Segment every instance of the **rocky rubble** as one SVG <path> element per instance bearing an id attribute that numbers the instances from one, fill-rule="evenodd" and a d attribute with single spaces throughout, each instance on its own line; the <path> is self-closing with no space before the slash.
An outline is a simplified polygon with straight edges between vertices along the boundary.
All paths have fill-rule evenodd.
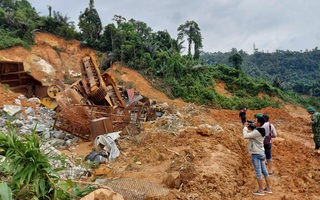
<path id="1" fill-rule="evenodd" d="M 70 179 L 74 179 L 78 178 L 87 171 L 90 170 L 79 166 L 75 165 L 69 157 L 63 160 L 62 153 L 57 149 L 66 149 L 73 148 L 80 139 L 66 132 L 53 129 L 54 119 L 56 112 L 46 107 L 40 106 L 40 100 L 36 98 L 27 99 L 21 94 L 15 101 L 16 104 L 12 105 L 4 105 L 1 111 L 0 122 L 1 126 L 0 131 L 6 133 L 8 123 L 14 126 L 18 131 L 21 136 L 30 134 L 34 132 L 41 137 L 41 148 L 42 153 L 51 157 L 59 157 L 59 159 L 51 159 L 50 162 L 54 168 L 65 168 L 67 169 L 60 172 L 62 178 Z M 24 106 L 21 102 L 25 100 L 29 103 L 28 106 Z"/>

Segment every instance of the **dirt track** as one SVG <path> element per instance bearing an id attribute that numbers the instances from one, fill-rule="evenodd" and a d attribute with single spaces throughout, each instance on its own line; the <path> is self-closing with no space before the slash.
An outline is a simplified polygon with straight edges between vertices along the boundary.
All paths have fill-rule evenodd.
<path id="1" fill-rule="evenodd" d="M 115 65 L 109 72 L 115 79 L 133 83 L 137 91 L 151 99 L 156 100 L 159 104 L 165 102 L 169 104 L 166 115 L 156 121 L 144 123 L 140 134 L 123 137 L 120 141 L 120 148 L 121 154 L 115 162 L 108 164 L 113 173 L 106 173 L 99 178 L 111 177 L 140 179 L 151 183 L 163 185 L 163 179 L 173 172 L 179 172 L 183 184 L 177 189 L 171 189 L 167 196 L 156 198 L 149 197 L 149 199 L 253 199 L 294 199 L 313 200 L 320 199 L 320 156 L 313 151 L 314 145 L 311 137 L 311 127 L 306 125 L 310 118 L 304 109 L 290 105 L 285 105 L 280 109 L 267 108 L 262 110 L 248 110 L 247 118 L 251 119 L 255 113 L 266 113 L 270 115 L 270 120 L 276 127 L 278 136 L 274 141 L 273 154 L 275 174 L 271 176 L 273 194 L 260 197 L 253 196 L 251 192 L 257 188 L 253 168 L 250 161 L 250 156 L 247 152 L 247 141 L 242 138 L 242 125 L 238 116 L 238 111 L 210 109 L 189 104 L 179 100 L 170 100 L 167 96 L 153 88 L 141 75 L 130 69 Z M 12 103 L 18 94 L 10 93 L 0 87 L 1 105 Z M 72 151 L 80 155 L 86 155 L 92 148 L 89 143 L 81 143 Z M 209 130 L 199 127 L 203 124 L 219 127 L 220 133 L 209 132 L 208 137 L 200 134 Z M 217 91 L 224 95 L 230 95 L 223 87 L 223 83 L 215 86 Z"/>

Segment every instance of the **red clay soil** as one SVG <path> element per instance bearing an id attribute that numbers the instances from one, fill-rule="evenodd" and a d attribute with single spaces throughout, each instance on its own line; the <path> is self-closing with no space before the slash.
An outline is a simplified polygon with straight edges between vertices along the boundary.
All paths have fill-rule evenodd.
<path id="1" fill-rule="evenodd" d="M 269 108 L 258 110 L 247 110 L 247 118 L 252 119 L 255 113 L 265 113 L 270 116 L 270 120 L 277 129 L 278 137 L 274 139 L 273 150 L 273 157 L 275 174 L 270 176 L 272 184 L 273 194 L 257 197 L 252 195 L 252 191 L 257 189 L 257 185 L 254 172 L 247 149 L 247 140 L 243 139 L 242 132 L 243 127 L 237 111 L 220 109 L 211 109 L 186 103 L 179 99 L 171 100 L 164 94 L 158 91 L 142 76 L 133 70 L 119 65 L 115 65 L 107 71 L 117 80 L 133 84 L 141 94 L 155 101 L 159 104 L 168 103 L 167 113 L 162 117 L 152 122 L 147 122 L 142 124 L 141 130 L 138 134 L 124 135 L 119 142 L 121 154 L 115 161 L 107 164 L 113 171 L 101 177 L 133 178 L 145 180 L 154 183 L 163 184 L 163 180 L 170 172 L 179 172 L 183 184 L 177 189 L 171 189 L 167 196 L 154 198 L 150 197 L 147 199 L 240 199 L 274 199 L 289 200 L 294 199 L 315 200 L 320 198 L 320 156 L 313 150 L 314 144 L 311 135 L 311 127 L 306 124 L 311 120 L 305 109 L 285 103 L 281 109 Z M 87 155 L 93 149 L 90 142 L 81 142 L 78 146 L 71 150 L 74 154 Z M 1 97 L 0 106 L 12 102 L 17 95 L 0 87 L 0 93 Z M 208 131 L 199 125 L 207 124 L 218 128 L 218 132 L 209 131 L 209 134 L 200 134 Z M 230 95 L 224 88 L 223 82 L 215 85 L 216 90 L 223 95 Z M 50 59 L 52 55 L 41 57 L 53 66 L 58 65 L 61 69 L 65 65 L 52 64 Z M 28 60 L 35 55 L 32 51 L 20 56 Z M 11 56 L 11 60 L 20 61 L 17 56 Z M 73 52 L 64 46 L 66 52 Z M 4 49 L 0 53 L 3 58 Z M 74 57 L 76 61 L 82 57 Z M 9 53 L 15 53 L 10 48 Z M 73 47 L 74 53 L 78 48 Z M 48 39 L 48 43 L 55 42 Z M 37 56 L 41 55 L 38 50 Z M 45 38 L 45 34 L 40 37 Z"/>

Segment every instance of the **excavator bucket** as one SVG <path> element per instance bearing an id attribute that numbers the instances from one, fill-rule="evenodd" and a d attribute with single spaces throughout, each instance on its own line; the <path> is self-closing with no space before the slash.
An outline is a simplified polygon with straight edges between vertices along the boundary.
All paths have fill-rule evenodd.
<path id="1" fill-rule="evenodd" d="M 57 108 L 58 107 L 58 103 L 57 103 L 56 99 L 50 98 L 51 97 L 47 97 L 43 98 L 40 100 L 41 104 L 53 110 Z"/>

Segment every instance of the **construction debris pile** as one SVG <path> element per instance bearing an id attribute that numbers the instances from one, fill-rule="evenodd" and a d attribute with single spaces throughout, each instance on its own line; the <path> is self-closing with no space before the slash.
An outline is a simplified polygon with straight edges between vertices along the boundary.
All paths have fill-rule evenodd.
<path id="1" fill-rule="evenodd" d="M 112 77 L 107 73 L 101 75 L 97 66 L 90 56 L 86 56 L 81 61 L 82 78 L 60 93 L 56 99 L 61 110 L 57 115 L 54 127 L 57 129 L 67 131 L 85 140 L 94 140 L 98 135 L 118 131 L 122 131 L 127 125 L 149 120 L 155 119 L 155 112 L 150 109 L 150 104 L 149 99 L 137 93 L 132 89 L 121 89 L 117 88 L 116 84 Z"/>
<path id="2" fill-rule="evenodd" d="M 23 94 L 26 98 L 37 97 L 38 103 L 57 111 L 53 127 L 57 130 L 61 130 L 88 141 L 92 141 L 99 135 L 123 130 L 127 125 L 141 123 L 139 122 L 156 119 L 157 114 L 151 108 L 149 99 L 143 96 L 131 89 L 118 88 L 112 77 L 107 73 L 101 75 L 98 67 L 94 60 L 89 56 L 82 57 L 80 65 L 81 67 L 82 77 L 70 86 L 64 85 L 61 81 L 55 80 L 50 86 L 44 86 L 23 69 L 23 63 L 19 62 L 4 61 L 0 62 L 0 83 L 8 85 L 11 90 Z M 26 106 L 22 104 L 22 108 Z"/>
<path id="3" fill-rule="evenodd" d="M 64 131 L 55 130 L 53 129 L 54 119 L 56 112 L 46 107 L 42 106 L 38 107 L 40 100 L 36 98 L 32 98 L 28 99 L 24 96 L 20 95 L 18 99 L 15 100 L 16 104 L 12 105 L 4 105 L 2 110 L 0 110 L 1 116 L 0 115 L 1 132 L 6 133 L 7 131 L 7 123 L 9 122 L 17 129 L 17 133 L 22 136 L 24 135 L 28 135 L 34 132 L 41 137 L 41 149 L 44 154 L 53 157 L 61 156 L 63 154 L 57 149 L 66 149 L 73 148 L 79 142 L 79 138 L 71 134 Z M 61 176 L 65 178 L 75 179 L 77 177 L 81 176 L 87 169 L 77 166 L 76 167 L 69 158 L 65 158 L 62 165 L 62 157 L 59 159 L 51 159 L 50 162 L 54 168 L 66 168 L 66 170 L 61 172 Z M 27 102 L 28 107 L 22 106 L 22 102 Z"/>
<path id="4" fill-rule="evenodd" d="M 149 99 L 143 96 L 131 89 L 118 88 L 112 77 L 106 73 L 101 75 L 99 69 L 93 59 L 89 56 L 85 56 L 80 63 L 81 66 L 82 78 L 77 81 L 70 86 L 64 85 L 61 81 L 55 80 L 52 85 L 44 86 L 23 69 L 23 63 L 18 62 L 4 61 L 0 63 L 0 80 L 1 84 L 7 84 L 11 90 L 22 94 L 14 101 L 15 105 L 4 105 L 0 119 L 2 131 L 6 133 L 5 124 L 8 120 L 18 129 L 19 134 L 30 134 L 35 131 L 45 141 L 41 148 L 44 154 L 52 156 L 60 156 L 61 152 L 56 149 L 65 149 L 70 151 L 77 143 L 80 139 L 88 141 L 92 141 L 95 145 L 95 150 L 85 157 L 85 159 L 99 164 L 112 161 L 121 154 L 114 141 L 120 137 L 120 133 L 130 124 L 138 124 L 141 122 L 151 120 L 162 114 L 161 112 L 152 110 Z M 73 179 L 80 176 L 85 173 L 87 169 L 76 167 L 70 158 L 62 164 L 60 161 L 51 160 L 53 167 L 58 168 L 64 167 L 69 169 L 66 171 L 62 171 L 62 176 Z"/>

